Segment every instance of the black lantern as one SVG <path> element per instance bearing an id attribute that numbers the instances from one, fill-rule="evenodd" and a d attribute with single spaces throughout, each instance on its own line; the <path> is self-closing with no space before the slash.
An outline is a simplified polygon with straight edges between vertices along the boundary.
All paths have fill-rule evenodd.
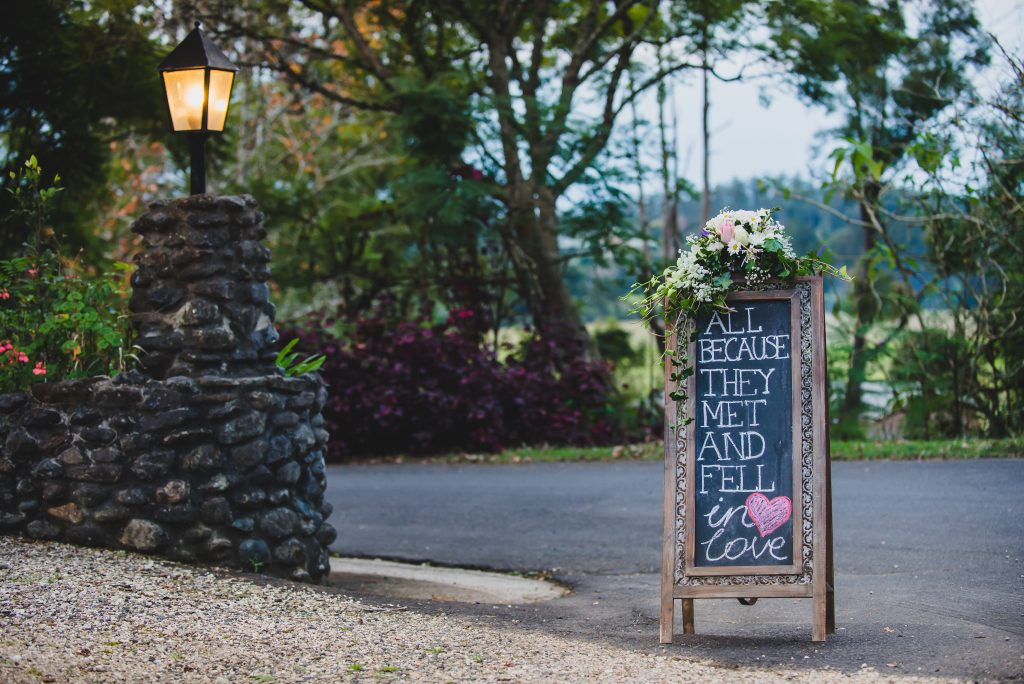
<path id="1" fill-rule="evenodd" d="M 198 20 L 195 27 L 177 47 L 161 62 L 159 69 L 162 75 L 172 127 L 175 132 L 186 132 L 190 135 L 191 149 L 191 195 L 205 193 L 205 141 L 210 134 L 223 132 L 229 106 L 234 77 L 238 69 L 201 31 Z"/>

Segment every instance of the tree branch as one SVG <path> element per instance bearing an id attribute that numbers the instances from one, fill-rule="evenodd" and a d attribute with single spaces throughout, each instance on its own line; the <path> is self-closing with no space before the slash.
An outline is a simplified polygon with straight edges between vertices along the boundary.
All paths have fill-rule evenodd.
<path id="1" fill-rule="evenodd" d="M 322 4 L 313 0 L 298 0 L 301 4 L 312 10 L 331 16 L 339 20 L 358 51 L 370 69 L 381 81 L 386 88 L 393 89 L 390 83 L 391 74 L 389 69 L 384 65 L 377 54 L 371 47 L 360 31 L 351 12 L 342 3 L 337 5 Z"/>
<path id="2" fill-rule="evenodd" d="M 396 112 L 400 110 L 397 106 L 363 101 L 340 94 L 328 88 L 321 83 L 306 76 L 303 68 L 293 62 L 294 68 L 278 63 L 271 63 L 270 67 L 301 86 L 311 91 L 322 95 L 332 101 L 366 110 Z"/>

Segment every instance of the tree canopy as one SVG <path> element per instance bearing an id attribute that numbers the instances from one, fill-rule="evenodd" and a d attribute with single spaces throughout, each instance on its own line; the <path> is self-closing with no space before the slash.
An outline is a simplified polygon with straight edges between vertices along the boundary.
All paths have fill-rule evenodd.
<path id="1" fill-rule="evenodd" d="M 160 82 L 155 77 L 158 53 L 149 18 L 151 10 L 127 0 L 67 1 L 43 0 L 6 5 L 0 32 L 0 162 L 5 177 L 33 153 L 45 170 L 60 172 L 66 188 L 53 220 L 72 245 L 81 245 L 93 239 L 86 227 L 104 187 L 111 143 L 134 129 L 152 137 L 165 123 L 158 114 L 164 106 Z M 9 219 L 0 223 L 0 253 L 11 253 L 27 238 L 27 227 L 18 223 L 8 194 L 0 195 L 0 213 Z"/>

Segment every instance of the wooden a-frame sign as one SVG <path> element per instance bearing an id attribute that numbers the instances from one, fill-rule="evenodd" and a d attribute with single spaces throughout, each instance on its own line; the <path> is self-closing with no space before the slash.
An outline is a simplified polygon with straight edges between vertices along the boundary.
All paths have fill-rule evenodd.
<path id="1" fill-rule="evenodd" d="M 664 492 L 664 522 L 660 622 L 661 643 L 672 643 L 676 601 L 681 599 L 684 633 L 694 634 L 694 598 L 736 598 L 748 606 L 759 598 L 812 598 L 812 641 L 822 641 L 835 630 L 834 585 L 825 334 L 822 277 L 814 276 L 769 283 L 761 289 L 733 292 L 727 300 L 732 311 L 669 322 L 668 348 L 677 354 L 666 361 Z M 673 359 L 685 356 L 693 371 L 684 381 L 685 402 L 671 399 Z"/>

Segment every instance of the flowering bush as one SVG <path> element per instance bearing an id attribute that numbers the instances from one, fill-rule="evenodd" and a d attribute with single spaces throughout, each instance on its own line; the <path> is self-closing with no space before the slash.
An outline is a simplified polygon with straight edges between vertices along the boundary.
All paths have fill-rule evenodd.
<path id="1" fill-rule="evenodd" d="M 90 278 L 77 277 L 53 252 L 46 252 L 33 258 L 24 257 L 0 262 L 0 292 L 7 293 L 0 302 L 0 393 L 22 389 L 30 383 L 114 373 L 125 369 L 133 359 L 130 353 L 130 329 L 124 296 L 125 274 L 113 274 Z"/>
<path id="2" fill-rule="evenodd" d="M 700 234 L 687 237 L 687 250 L 681 250 L 676 264 L 667 268 L 662 275 L 635 287 L 633 292 L 642 289 L 645 295 L 637 308 L 647 322 L 664 306 L 669 317 L 679 313 L 693 315 L 713 309 L 727 310 L 726 297 L 736 282 L 753 289 L 771 279 L 825 273 L 848 279 L 846 268 L 835 269 L 816 255 L 797 257 L 783 225 L 774 219 L 772 210 L 762 208 L 756 211 L 741 210 L 737 211 L 724 210 L 706 223 Z"/>
<path id="3" fill-rule="evenodd" d="M 110 374 L 125 369 L 131 361 L 130 328 L 126 304 L 127 272 L 131 266 L 117 263 L 118 273 L 86 278 L 76 272 L 72 262 L 61 257 L 52 236 L 53 231 L 45 223 L 48 204 L 60 188 L 54 184 L 45 188 L 41 182 L 42 172 L 33 156 L 19 173 L 10 175 L 12 183 L 7 189 L 18 201 L 20 211 L 34 229 L 34 236 L 26 247 L 27 255 L 0 262 L 0 393 L 19 390 L 34 382 L 59 380 L 98 374 Z"/>
<path id="4" fill-rule="evenodd" d="M 318 349 L 327 357 L 319 372 L 331 389 L 324 412 L 331 438 L 328 449 L 331 460 L 395 453 L 426 453 L 448 451 L 495 451 L 504 447 L 531 444 L 591 445 L 617 442 L 622 436 L 621 419 L 602 364 L 579 361 L 560 366 L 553 359 L 561 343 L 554 341 L 529 341 L 502 364 L 493 351 L 481 344 L 474 310 L 453 310 L 444 322 L 436 323 L 424 317 L 409 321 L 396 318 L 384 305 L 358 321 L 344 340 L 328 332 L 333 323 L 324 313 L 315 315 L 294 330 L 282 330 L 282 339 L 298 337 L 302 349 Z"/>

